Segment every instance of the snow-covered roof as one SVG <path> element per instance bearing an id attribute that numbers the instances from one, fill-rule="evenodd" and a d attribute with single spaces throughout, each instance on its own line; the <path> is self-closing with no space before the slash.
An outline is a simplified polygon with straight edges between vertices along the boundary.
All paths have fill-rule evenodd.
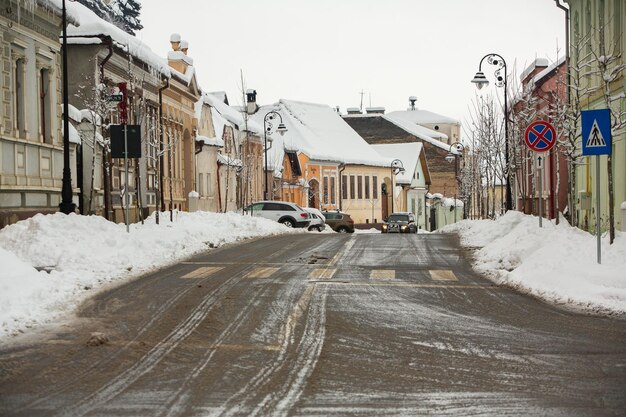
<path id="1" fill-rule="evenodd" d="M 271 106 L 263 106 L 253 117 L 257 122 L 262 122 L 266 114 L 272 110 L 281 114 L 283 122 L 288 130 L 282 138 L 276 133 L 272 134 L 273 143 L 272 148 L 279 148 L 282 142 L 285 151 L 300 151 L 314 160 L 360 165 L 381 166 L 390 166 L 391 159 L 383 157 L 379 154 L 360 136 L 350 127 L 334 109 L 327 105 L 287 100 L 281 99 L 279 103 Z"/>
<path id="2" fill-rule="evenodd" d="M 388 113 L 389 116 L 395 119 L 400 119 L 419 124 L 436 124 L 434 123 L 460 125 L 459 121 L 449 117 L 425 110 L 415 109 L 417 110 L 396 111 Z"/>
<path id="3" fill-rule="evenodd" d="M 543 70 L 534 76 L 529 82 L 529 84 L 535 84 L 540 81 L 554 70 L 564 63 L 566 58 L 565 56 L 561 56 L 557 61 L 548 66 Z"/>
<path id="4" fill-rule="evenodd" d="M 422 143 L 418 142 L 412 142 L 408 143 L 384 144 L 377 144 L 371 145 L 378 153 L 387 158 L 398 159 L 402 162 L 405 171 L 399 173 L 396 177 L 396 183 L 410 185 L 415 174 L 415 172 L 419 162 L 419 157 L 423 147 Z"/>
<path id="5" fill-rule="evenodd" d="M 240 167 L 243 165 L 242 164 L 241 160 L 229 157 L 228 155 L 224 155 L 218 152 L 217 156 L 218 162 L 224 165 L 231 166 Z"/>
<path id="6" fill-rule="evenodd" d="M 205 136 L 200 135 L 196 136 L 196 142 L 203 142 L 205 146 L 206 145 L 210 146 L 223 147 L 224 143 L 221 137 L 212 137 L 210 138 Z"/>
<path id="7" fill-rule="evenodd" d="M 60 17 L 62 16 L 62 12 L 63 0 L 36 0 L 36 3 L 40 6 L 48 10 L 50 10 L 55 14 Z M 76 26 L 80 26 L 80 20 L 78 14 L 72 9 L 70 5 L 66 5 L 66 18 L 68 22 Z"/>
<path id="8" fill-rule="evenodd" d="M 405 119 L 394 116 L 391 114 L 387 115 L 383 115 L 382 117 L 397 126 L 403 129 L 409 133 L 426 142 L 436 146 L 442 149 L 449 150 L 450 146 L 448 144 L 430 136 L 423 126 L 418 125 Z M 427 131 L 436 132 L 429 129 Z M 447 135 L 444 135 L 446 140 L 447 140 Z"/>
<path id="9" fill-rule="evenodd" d="M 78 131 L 71 122 L 70 124 L 69 122 L 69 139 L 70 143 L 74 143 L 80 145 L 82 142 L 80 135 Z M 64 127 L 62 124 L 61 129 L 62 135 L 64 135 Z"/>
<path id="10" fill-rule="evenodd" d="M 72 105 L 68 103 L 68 113 L 69 119 L 75 121 L 73 122 L 81 123 L 82 121 L 82 112 Z"/>
<path id="11" fill-rule="evenodd" d="M 534 70 L 538 67 L 547 67 L 549 64 L 547 59 L 545 58 L 536 58 L 529 66 L 524 69 L 520 76 L 520 79 L 523 80 Z"/>
<path id="12" fill-rule="evenodd" d="M 68 2 L 67 7 L 78 19 L 80 26 L 69 25 L 67 30 L 68 36 L 68 43 L 81 44 L 89 43 L 87 38 L 79 38 L 82 36 L 89 36 L 106 35 L 111 37 L 115 44 L 127 52 L 132 56 L 146 63 L 155 70 L 168 77 L 172 76 L 166 59 L 157 55 L 145 44 L 137 38 L 127 33 L 110 23 L 102 19 L 89 9 L 78 2 Z M 90 43 L 100 43 L 100 40 L 96 38 Z"/>
<path id="13" fill-rule="evenodd" d="M 224 103 L 220 95 L 214 95 L 210 93 L 203 93 L 203 101 L 218 111 L 221 116 L 231 123 L 237 126 L 238 129 L 244 131 L 246 130 L 258 135 L 263 135 L 263 127 L 250 118 L 246 121 L 242 113 L 239 112 L 230 106 Z M 216 128 L 216 135 L 218 134 Z"/>

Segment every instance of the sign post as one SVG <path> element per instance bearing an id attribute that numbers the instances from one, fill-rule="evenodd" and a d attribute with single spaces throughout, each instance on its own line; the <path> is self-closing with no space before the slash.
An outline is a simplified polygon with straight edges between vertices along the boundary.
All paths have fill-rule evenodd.
<path id="1" fill-rule="evenodd" d="M 597 263 L 601 265 L 601 240 L 600 217 L 600 155 L 610 155 L 612 150 L 611 127 L 611 117 L 609 109 L 601 109 L 597 110 L 591 110 L 581 111 L 582 127 L 581 125 L 582 137 L 582 154 L 586 156 L 596 155 L 596 225 L 597 247 Z"/>
<path id="2" fill-rule="evenodd" d="M 545 121 L 537 121 L 530 124 L 526 129 L 524 137 L 527 147 L 538 154 L 537 157 L 537 166 L 539 173 L 539 227 L 542 228 L 543 208 L 543 175 L 544 157 L 542 153 L 550 151 L 556 143 L 557 136 L 554 127 L 549 123 Z"/>

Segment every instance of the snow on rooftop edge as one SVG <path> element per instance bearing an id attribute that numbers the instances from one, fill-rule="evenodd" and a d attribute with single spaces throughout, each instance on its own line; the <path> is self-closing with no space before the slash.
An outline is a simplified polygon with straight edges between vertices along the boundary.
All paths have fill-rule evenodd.
<path id="1" fill-rule="evenodd" d="M 155 54 L 149 47 L 134 36 L 127 33 L 110 23 L 100 18 L 88 8 L 77 2 L 68 2 L 66 8 L 71 11 L 76 16 L 80 26 L 68 25 L 68 43 L 72 43 L 76 38 L 72 37 L 103 35 L 109 35 L 118 44 L 134 57 L 139 59 L 147 64 L 167 77 L 171 77 L 171 73 L 166 59 Z M 82 43 L 79 38 L 76 43 Z"/>
<path id="2" fill-rule="evenodd" d="M 277 103 L 288 131 L 283 138 L 286 149 L 297 150 L 306 154 L 312 159 L 324 161 L 331 161 L 356 165 L 389 166 L 392 159 L 382 157 L 355 131 L 349 126 L 335 110 L 328 105 L 282 99 Z"/>

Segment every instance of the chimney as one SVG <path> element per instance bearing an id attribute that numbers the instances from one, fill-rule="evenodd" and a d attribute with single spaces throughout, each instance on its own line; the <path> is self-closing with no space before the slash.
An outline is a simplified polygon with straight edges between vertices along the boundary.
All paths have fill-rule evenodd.
<path id="1" fill-rule="evenodd" d="M 385 112 L 385 107 L 367 107 L 366 109 L 366 113 L 369 114 L 384 114 Z"/>
<path id="2" fill-rule="evenodd" d="M 170 36 L 170 40 L 172 51 L 168 51 L 168 65 L 175 70 L 182 74 L 186 73 L 188 67 L 193 65 L 193 59 L 187 56 L 188 48 L 188 42 L 184 40 L 181 40 L 181 35 L 175 33 Z"/>
<path id="3" fill-rule="evenodd" d="M 348 115 L 358 115 L 362 114 L 361 111 L 361 109 L 357 107 L 350 107 L 346 109 Z"/>
<path id="4" fill-rule="evenodd" d="M 171 46 L 173 51 L 178 51 L 180 47 L 181 36 L 179 34 L 175 33 L 173 33 L 172 35 L 171 33 L 170 40 Z"/>
<path id="5" fill-rule="evenodd" d="M 257 94 L 256 90 L 252 89 L 248 89 L 246 92 L 246 99 L 247 103 L 246 110 L 248 114 L 255 114 L 258 109 L 258 107 L 256 103 L 256 98 Z"/>
<path id="6" fill-rule="evenodd" d="M 186 55 L 187 55 L 188 49 L 188 43 L 186 40 L 182 40 L 181 42 L 180 40 L 180 51 L 181 51 Z"/>
<path id="7" fill-rule="evenodd" d="M 415 96 L 410 96 L 409 99 L 410 105 L 409 110 L 414 111 L 416 110 L 416 105 L 417 97 Z"/>

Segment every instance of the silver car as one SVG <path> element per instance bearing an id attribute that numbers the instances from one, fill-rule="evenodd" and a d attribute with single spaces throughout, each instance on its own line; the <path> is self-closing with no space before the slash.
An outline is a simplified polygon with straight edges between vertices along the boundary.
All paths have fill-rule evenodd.
<path id="1" fill-rule="evenodd" d="M 311 221 L 307 229 L 310 231 L 318 230 L 316 231 L 321 232 L 326 228 L 325 218 L 322 213 L 318 210 L 314 208 L 304 208 L 308 213 L 309 211 L 309 216 Z"/>

